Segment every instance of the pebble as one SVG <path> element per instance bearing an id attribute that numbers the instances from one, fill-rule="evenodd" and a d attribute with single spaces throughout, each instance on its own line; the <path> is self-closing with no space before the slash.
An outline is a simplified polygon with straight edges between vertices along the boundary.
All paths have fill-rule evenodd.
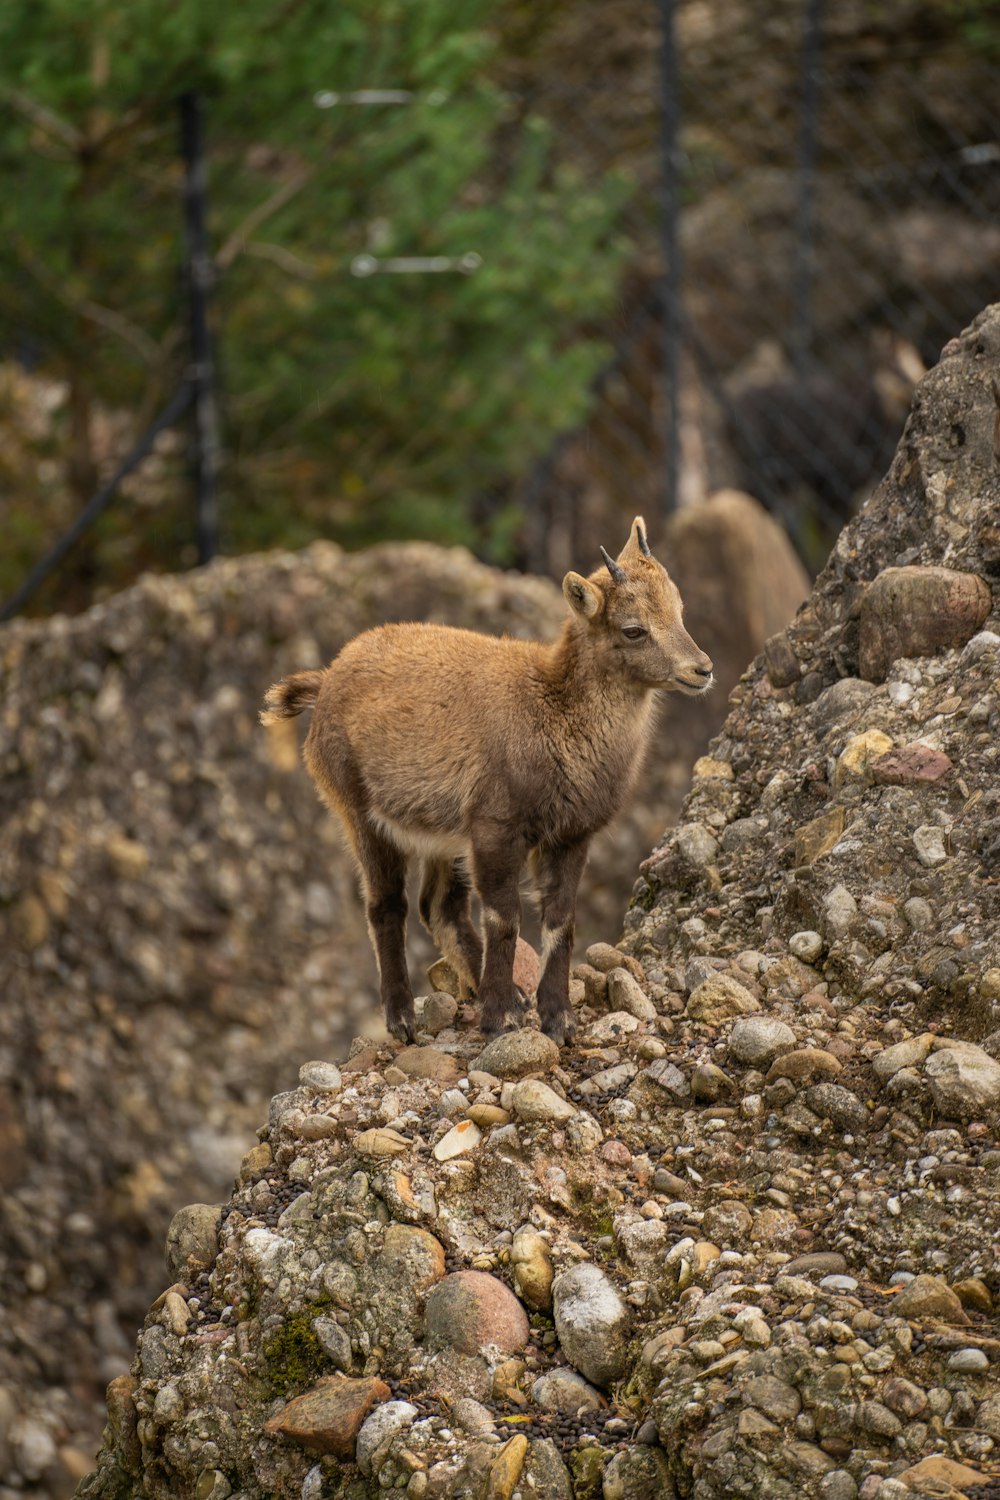
<path id="1" fill-rule="evenodd" d="M 612 968 L 607 975 L 608 1000 L 613 1012 L 626 1012 L 641 1022 L 654 1022 L 658 1014 L 655 1005 L 647 996 L 636 979 L 625 968 Z"/>
<path id="2" fill-rule="evenodd" d="M 912 838 L 913 844 L 921 864 L 928 868 L 936 868 L 946 862 L 949 857 L 945 844 L 945 831 L 940 826 L 924 824 L 915 829 Z"/>
<path id="3" fill-rule="evenodd" d="M 617 1010 L 611 1012 L 592 1023 L 588 1028 L 582 1039 L 586 1045 L 599 1047 L 614 1043 L 638 1030 L 641 1023 L 637 1017 L 626 1010 Z"/>
<path id="4" fill-rule="evenodd" d="M 458 1012 L 458 1002 L 453 995 L 444 991 L 435 991 L 424 999 L 423 1006 L 420 1015 L 420 1028 L 431 1035 L 436 1035 L 453 1024 Z"/>
<path id="5" fill-rule="evenodd" d="M 547 1084 L 539 1080 L 527 1079 L 514 1084 L 511 1094 L 512 1112 L 521 1119 L 528 1121 L 551 1122 L 566 1122 L 576 1113 L 576 1106 L 561 1096 Z"/>
<path id="6" fill-rule="evenodd" d="M 813 964 L 820 956 L 823 950 L 823 939 L 819 933 L 809 930 L 805 930 L 793 934 L 789 940 L 789 951 L 797 958 L 804 963 Z"/>
<path id="7" fill-rule="evenodd" d="M 552 1306 L 552 1285 L 554 1274 L 549 1243 L 538 1231 L 529 1226 L 523 1226 L 515 1232 L 511 1246 L 511 1261 L 515 1292 L 531 1311 L 547 1313 Z"/>
<path id="8" fill-rule="evenodd" d="M 857 1290 L 859 1283 L 853 1276 L 840 1274 L 833 1274 L 822 1277 L 819 1282 L 820 1289 L 829 1292 L 850 1294 Z"/>
<path id="9" fill-rule="evenodd" d="M 917 1321 L 929 1318 L 938 1318 L 951 1323 L 965 1324 L 969 1321 L 959 1298 L 949 1286 L 940 1278 L 928 1275 L 916 1275 L 893 1299 L 891 1304 L 893 1315 L 907 1318 Z"/>
<path id="10" fill-rule="evenodd" d="M 355 1460 L 362 1474 L 369 1475 L 380 1466 L 379 1452 L 387 1447 L 395 1436 L 419 1416 L 418 1408 L 409 1402 L 401 1400 L 389 1400 L 376 1407 L 361 1425 L 357 1435 Z"/>
<path id="11" fill-rule="evenodd" d="M 735 1017 L 749 1015 L 760 1011 L 761 1006 L 748 989 L 732 976 L 719 973 L 702 980 L 691 993 L 686 1006 L 687 1014 L 691 1019 L 714 1025 Z"/>
<path id="12" fill-rule="evenodd" d="M 605 1272 L 591 1262 L 586 1262 L 558 1274 L 553 1285 L 553 1303 L 555 1326 L 563 1351 L 582 1374 L 596 1386 L 606 1386 L 619 1377 L 626 1367 L 632 1318 L 618 1291 Z"/>
<path id="13" fill-rule="evenodd" d="M 282 1435 L 292 1439 L 311 1452 L 349 1458 L 353 1456 L 355 1441 L 361 1426 L 373 1405 L 386 1401 L 392 1395 L 389 1387 L 377 1377 L 353 1378 L 339 1376 L 322 1378 L 314 1387 L 285 1404 L 263 1427 L 270 1436 Z"/>
<path id="14" fill-rule="evenodd" d="M 298 1076 L 300 1084 L 304 1087 L 323 1092 L 338 1092 L 342 1087 L 342 1076 L 339 1068 L 334 1063 L 322 1061 L 310 1061 L 300 1067 Z"/>
<path id="15" fill-rule="evenodd" d="M 767 1067 L 780 1055 L 795 1049 L 797 1042 L 795 1032 L 785 1023 L 773 1017 L 761 1016 L 737 1020 L 732 1027 L 727 1046 L 729 1056 L 737 1061 L 755 1068 Z"/>
<path id="16" fill-rule="evenodd" d="M 494 1075 L 496 1079 L 517 1079 L 528 1073 L 548 1071 L 559 1063 L 559 1048 L 553 1040 L 536 1030 L 521 1029 L 501 1034 L 490 1042 L 476 1060 L 475 1069 Z"/>
<path id="17" fill-rule="evenodd" d="M 464 1270 L 450 1273 L 433 1286 L 426 1297 L 425 1318 L 429 1341 L 469 1355 L 477 1354 L 489 1344 L 508 1354 L 520 1353 L 528 1342 L 529 1327 L 527 1317 L 519 1301 L 503 1282 L 486 1272 Z"/>
<path id="18" fill-rule="evenodd" d="M 954 1351 L 948 1359 L 948 1368 L 959 1373 L 982 1373 L 989 1369 L 990 1363 L 988 1356 L 978 1348 L 969 1347 Z"/>
<path id="19" fill-rule="evenodd" d="M 606 1404 L 600 1393 L 576 1371 L 562 1365 L 547 1372 L 536 1380 L 531 1388 L 531 1395 L 534 1402 L 543 1409 L 575 1414 L 581 1410 L 598 1410 Z"/>
<path id="20" fill-rule="evenodd" d="M 444 1162 L 474 1149 L 482 1140 L 481 1131 L 472 1119 L 466 1119 L 453 1126 L 436 1144 L 433 1149 L 433 1157 L 440 1162 Z"/>
<path id="21" fill-rule="evenodd" d="M 960 1049 L 947 1047 L 932 1054 L 925 1063 L 924 1073 L 930 1081 L 931 1093 L 937 1108 L 947 1117 L 963 1120 L 977 1119 L 1000 1104 L 1000 1063 L 979 1048 L 964 1044 Z"/>

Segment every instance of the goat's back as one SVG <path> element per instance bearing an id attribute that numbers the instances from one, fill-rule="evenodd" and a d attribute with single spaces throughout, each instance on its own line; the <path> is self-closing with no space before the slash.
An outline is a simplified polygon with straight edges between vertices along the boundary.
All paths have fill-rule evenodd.
<path id="1" fill-rule="evenodd" d="M 361 794 L 369 811 L 396 829 L 407 828 L 415 839 L 440 834 L 458 838 L 467 836 L 470 808 L 481 808 L 492 786 L 495 797 L 528 774 L 526 747 L 533 744 L 536 645 L 437 625 L 410 624 L 381 626 L 350 641 L 324 674 L 306 747 L 306 758 L 316 779 L 354 800 Z"/>

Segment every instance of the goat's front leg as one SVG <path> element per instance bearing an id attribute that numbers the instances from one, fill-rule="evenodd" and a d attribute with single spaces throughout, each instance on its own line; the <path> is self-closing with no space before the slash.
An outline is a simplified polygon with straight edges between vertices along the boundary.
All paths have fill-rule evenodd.
<path id="1" fill-rule="evenodd" d="M 537 993 L 537 1003 L 542 1030 L 560 1045 L 570 1040 L 575 1032 L 575 1022 L 568 994 L 569 969 L 575 933 L 575 908 L 578 885 L 586 861 L 589 839 L 541 850 L 538 857 L 537 877 L 542 919 L 542 970 Z"/>
<path id="2" fill-rule="evenodd" d="M 514 990 L 513 971 L 520 920 L 519 878 L 527 850 L 523 843 L 512 838 L 508 828 L 488 827 L 480 830 L 473 841 L 473 879 L 481 902 L 485 940 L 485 952 L 479 989 L 480 1011 L 480 1030 L 487 1036 L 513 1027 L 506 1021 L 509 1015 L 518 1013 L 520 1007 Z"/>

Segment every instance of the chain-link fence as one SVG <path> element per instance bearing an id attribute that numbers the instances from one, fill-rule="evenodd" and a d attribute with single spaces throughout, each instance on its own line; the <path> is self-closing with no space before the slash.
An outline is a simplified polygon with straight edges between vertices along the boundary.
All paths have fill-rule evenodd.
<path id="1" fill-rule="evenodd" d="M 588 419 L 515 486 L 528 518 L 525 557 L 553 572 L 587 552 L 583 537 L 607 526 L 611 514 L 642 508 L 655 515 L 727 484 L 749 490 L 783 519 L 810 565 L 818 566 L 837 531 L 888 466 L 919 374 L 1000 287 L 1000 61 L 984 25 L 988 7 L 823 6 L 820 0 L 747 1 L 721 8 L 701 0 L 663 0 L 659 7 L 572 7 L 545 37 L 522 84 L 526 103 L 554 120 L 560 149 L 594 175 L 626 169 L 637 183 L 622 222 L 633 246 L 620 309 L 609 329 L 616 354 L 594 385 Z M 601 57 L 598 81 L 567 75 L 553 85 L 550 58 Z M 678 179 L 682 206 L 676 226 L 663 195 Z"/>
<path id="2" fill-rule="evenodd" d="M 64 533 L 50 555 L 60 560 L 89 517 L 106 510 L 122 454 L 87 451 L 88 408 L 136 389 L 128 454 L 171 389 L 186 381 L 198 419 L 198 550 L 176 460 L 173 507 L 134 488 L 120 506 L 112 587 L 133 565 L 176 567 L 211 556 L 216 536 L 213 485 L 218 470 L 223 551 L 332 535 L 352 545 L 395 534 L 471 541 L 488 558 L 559 576 L 643 510 L 651 523 L 723 486 L 747 489 L 783 519 L 809 565 L 818 567 L 840 526 L 887 467 L 919 374 L 1000 287 L 1000 18 L 979 0 L 840 0 L 557 0 L 544 8 L 480 1 L 496 36 L 486 64 L 449 92 L 419 77 L 419 50 L 362 59 L 353 93 L 314 96 L 331 125 L 330 152 L 301 157 L 321 115 L 298 119 L 282 151 L 264 142 L 272 119 L 250 119 L 218 92 L 206 100 L 206 162 L 187 172 L 190 341 L 162 248 L 155 286 L 138 280 L 114 303 L 128 268 L 106 268 L 105 307 L 93 269 L 114 236 L 100 229 L 61 281 L 14 235 L 11 282 L 33 292 L 0 317 L 0 340 L 34 347 L 44 369 L 67 322 L 79 324 L 68 389 L 69 468 L 87 476 L 63 507 L 21 498 L 24 563 Z M 89 143 L 19 90 L 0 92 L 45 173 L 59 151 L 85 175 Z M 121 139 L 92 196 L 128 178 L 140 193 L 168 193 L 178 165 L 175 143 L 148 170 L 127 109 L 116 126 Z M 146 397 L 126 366 L 104 366 L 106 395 L 88 388 L 95 352 L 123 339 L 147 361 Z M 205 294 L 212 283 L 223 376 L 221 448 L 216 430 Z M 32 448 L 11 487 L 55 467 Z M 542 124 L 548 144 L 527 172 L 525 143 Z M 150 335 L 138 321 L 160 303 L 175 310 Z M 176 142 L 176 120 L 167 108 L 150 138 Z M 206 183 L 214 266 L 205 247 L 201 193 Z M 483 82 L 498 93 L 490 109 L 468 101 Z M 26 598 L 7 568 L 8 613 Z M 466 121 L 483 136 L 465 168 Z M 337 58 L 308 74 L 345 74 Z M 396 172 L 394 192 L 382 194 L 381 172 Z M 537 331 L 543 353 L 520 357 Z"/>

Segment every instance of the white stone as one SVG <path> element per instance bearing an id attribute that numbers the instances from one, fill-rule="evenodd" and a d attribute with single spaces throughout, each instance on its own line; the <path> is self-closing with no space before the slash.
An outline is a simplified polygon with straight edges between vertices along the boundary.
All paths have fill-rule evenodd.
<path id="1" fill-rule="evenodd" d="M 558 1275 L 553 1285 L 553 1310 L 557 1334 L 564 1354 L 581 1373 L 595 1385 L 606 1386 L 621 1376 L 626 1369 L 632 1320 L 628 1309 L 608 1276 L 592 1262 L 584 1262 Z"/>
<path id="2" fill-rule="evenodd" d="M 913 834 L 913 842 L 920 863 L 927 868 L 934 868 L 944 863 L 949 858 L 945 845 L 945 830 L 935 825 L 926 824 L 918 827 Z"/>
<path id="3" fill-rule="evenodd" d="M 622 1037 L 636 1031 L 641 1023 L 635 1016 L 624 1010 L 616 1010 L 600 1018 L 588 1028 L 584 1040 L 587 1044 L 601 1046 L 615 1043 Z"/>
<path id="4" fill-rule="evenodd" d="M 734 1023 L 728 1042 L 728 1053 L 730 1057 L 749 1066 L 760 1068 L 770 1064 L 778 1056 L 795 1048 L 797 1044 L 797 1038 L 791 1027 L 776 1018 L 764 1016 L 739 1019 Z"/>
<path id="5" fill-rule="evenodd" d="M 823 914 L 825 930 L 829 937 L 836 939 L 846 936 L 857 915 L 857 901 L 843 884 L 838 884 L 828 893 L 823 902 Z"/>
<path id="6" fill-rule="evenodd" d="M 1000 1105 L 1000 1064 L 983 1050 L 968 1044 L 961 1047 L 946 1047 L 931 1054 L 923 1069 L 929 1081 L 934 1102 L 944 1116 L 966 1120 L 976 1118 Z"/>
<path id="7" fill-rule="evenodd" d="M 380 1449 L 387 1447 L 399 1431 L 410 1425 L 419 1414 L 417 1407 L 406 1401 L 394 1400 L 380 1404 L 366 1419 L 359 1430 L 356 1442 L 356 1462 L 362 1473 L 368 1475 L 372 1473 L 374 1460 Z"/>
<path id="8" fill-rule="evenodd" d="M 644 992 L 636 979 L 625 968 L 613 968 L 607 974 L 608 999 L 612 1009 L 612 1013 L 624 1011 L 640 1021 L 653 1022 L 657 1016 L 656 1007 Z"/>
<path id="9" fill-rule="evenodd" d="M 576 1113 L 576 1106 L 562 1097 L 548 1085 L 540 1080 L 526 1079 L 513 1085 L 511 1092 L 511 1106 L 515 1114 L 526 1121 L 550 1121 L 560 1123 L 567 1121 Z"/>
<path id="10" fill-rule="evenodd" d="M 342 1086 L 342 1078 L 340 1070 L 334 1063 L 318 1060 L 303 1063 L 299 1070 L 299 1081 L 303 1087 L 325 1092 L 338 1092 Z"/>
<path id="11" fill-rule="evenodd" d="M 905 1040 L 885 1049 L 874 1058 L 872 1063 L 873 1069 L 878 1077 L 884 1080 L 893 1076 L 902 1069 L 921 1065 L 930 1054 L 934 1040 L 933 1034 L 926 1033 Z"/>
<path id="12" fill-rule="evenodd" d="M 437 1161 L 444 1162 L 473 1149 L 479 1144 L 483 1134 L 472 1120 L 463 1120 L 451 1128 L 436 1144 L 433 1149 L 433 1155 Z"/>
<path id="13" fill-rule="evenodd" d="M 805 930 L 792 935 L 789 941 L 789 951 L 803 963 L 812 964 L 819 958 L 823 950 L 823 941 L 819 933 L 809 930 Z"/>

